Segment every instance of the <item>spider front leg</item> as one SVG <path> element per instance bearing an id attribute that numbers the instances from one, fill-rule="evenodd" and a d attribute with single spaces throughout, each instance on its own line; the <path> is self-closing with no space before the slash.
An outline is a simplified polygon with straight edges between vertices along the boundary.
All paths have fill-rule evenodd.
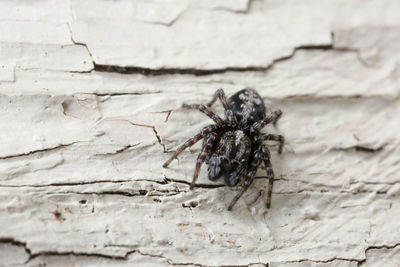
<path id="1" fill-rule="evenodd" d="M 274 178 L 274 173 L 272 167 L 272 165 L 270 159 L 270 152 L 268 148 L 264 145 L 262 145 L 263 156 L 264 164 L 266 169 L 267 177 L 269 180 L 268 190 L 267 201 L 266 205 L 267 209 L 269 209 L 271 205 L 272 190 L 273 186 Z"/>
<path id="2" fill-rule="evenodd" d="M 253 181 L 254 179 L 254 177 L 247 177 L 247 178 L 244 182 L 243 186 L 241 190 L 234 198 L 231 202 L 228 208 L 228 211 L 231 211 L 233 207 L 244 193 L 249 187 Z"/>
<path id="3" fill-rule="evenodd" d="M 165 168 L 187 148 L 190 147 L 197 142 L 203 138 L 210 133 L 216 131 L 219 127 L 219 125 L 210 125 L 205 127 L 204 127 L 200 133 L 196 135 L 192 138 L 188 140 L 183 144 L 179 147 L 172 157 L 167 160 L 163 165 L 164 169 Z"/>
<path id="4" fill-rule="evenodd" d="M 193 104 L 191 105 L 187 104 L 183 104 L 182 107 L 184 108 L 197 109 L 205 114 L 213 120 L 218 124 L 223 124 L 223 119 L 213 112 L 209 107 L 202 104 Z"/>
<path id="5" fill-rule="evenodd" d="M 282 114 L 282 111 L 279 109 L 273 112 L 263 120 L 260 122 L 256 122 L 250 127 L 250 131 L 252 134 L 256 134 L 266 125 L 272 122 L 274 123 L 279 119 Z"/>
<path id="6" fill-rule="evenodd" d="M 266 141 L 270 140 L 279 142 L 279 144 L 278 153 L 281 154 L 282 152 L 285 140 L 283 135 L 268 134 L 266 135 L 261 135 L 258 139 L 261 141 Z"/>
<path id="7" fill-rule="evenodd" d="M 190 189 L 193 189 L 194 187 L 199 174 L 202 163 L 204 162 L 208 154 L 209 155 L 210 153 L 212 148 L 217 137 L 217 134 L 215 133 L 210 133 L 205 140 L 201 151 L 197 158 L 195 170 L 192 182 L 190 186 Z"/>
<path id="8" fill-rule="evenodd" d="M 222 88 L 219 88 L 215 93 L 212 99 L 207 105 L 209 107 L 211 107 L 215 102 L 217 98 L 219 98 L 225 110 L 225 113 L 229 123 L 232 125 L 234 125 L 237 123 L 237 119 L 235 115 L 234 115 L 232 111 L 229 107 L 227 99 L 224 92 Z"/>
<path id="9" fill-rule="evenodd" d="M 259 148 L 254 151 L 249 170 L 245 179 L 243 183 L 243 187 L 240 192 L 236 195 L 229 205 L 228 210 L 231 211 L 233 207 L 244 193 L 250 186 L 252 183 L 254 179 L 254 177 L 261 162 L 261 161 L 263 154 L 262 147 L 260 146 Z"/>

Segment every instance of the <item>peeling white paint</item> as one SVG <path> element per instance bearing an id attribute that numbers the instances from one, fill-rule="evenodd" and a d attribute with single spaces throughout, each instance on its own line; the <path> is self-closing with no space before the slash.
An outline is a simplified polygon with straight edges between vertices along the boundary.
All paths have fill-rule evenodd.
<path id="1" fill-rule="evenodd" d="M 400 216 L 399 99 L 400 2 L 393 0 L 372 0 L 362 4 L 357 1 L 251 1 L 247 0 L 191 1 L 69 1 L 41 0 L 36 3 L 1 1 L 0 21 L 0 221 L 0 266 L 70 265 L 75 266 L 284 266 L 398 266 L 400 238 L 397 220 Z M 180 109 L 182 103 L 207 103 L 218 88 L 223 88 L 228 96 L 247 86 L 256 88 L 271 111 L 281 107 L 283 115 L 276 127 L 267 126 L 264 131 L 285 134 L 286 142 L 283 155 L 277 155 L 275 146 L 270 143 L 275 177 L 271 210 L 265 208 L 267 182 L 263 168 L 258 171 L 257 179 L 231 212 L 225 210 L 238 189 L 208 181 L 204 165 L 194 191 L 189 189 L 200 144 L 196 145 L 186 151 L 165 170 L 161 166 L 176 147 L 211 122 L 203 113 Z M 224 114 L 221 105 L 217 103 L 214 108 L 218 114 Z"/>

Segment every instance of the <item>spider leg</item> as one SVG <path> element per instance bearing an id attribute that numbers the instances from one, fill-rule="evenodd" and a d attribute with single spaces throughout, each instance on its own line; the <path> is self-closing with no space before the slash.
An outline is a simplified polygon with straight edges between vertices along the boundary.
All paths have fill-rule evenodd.
<path id="1" fill-rule="evenodd" d="M 267 209 L 269 209 L 271 205 L 272 190 L 273 186 L 274 178 L 274 173 L 272 167 L 272 165 L 270 159 L 270 153 L 268 148 L 264 145 L 262 145 L 263 155 L 264 164 L 266 169 L 267 177 L 269 179 L 268 190 L 267 201 L 266 205 Z"/>
<path id="2" fill-rule="evenodd" d="M 165 168 L 187 148 L 190 147 L 197 142 L 203 138 L 210 133 L 213 132 L 218 129 L 219 125 L 211 125 L 204 127 L 201 132 L 196 135 L 188 140 L 183 144 L 179 147 L 172 157 L 167 160 L 163 165 L 164 169 Z"/>
<path id="3" fill-rule="evenodd" d="M 253 181 L 257 170 L 261 162 L 262 156 L 263 156 L 262 151 L 262 146 L 260 146 L 254 151 L 249 170 L 245 179 L 243 183 L 243 187 L 239 193 L 234 197 L 230 204 L 228 208 L 229 211 L 231 211 L 233 207 L 244 193 L 249 187 Z"/>
<path id="4" fill-rule="evenodd" d="M 213 133 L 210 133 L 205 140 L 201 151 L 197 158 L 195 170 L 192 182 L 190 186 L 190 189 L 193 189 L 195 186 L 196 181 L 198 177 L 202 163 L 204 162 L 207 156 L 210 152 L 212 148 L 217 137 L 217 134 Z"/>
<path id="5" fill-rule="evenodd" d="M 236 124 L 237 123 L 237 119 L 235 115 L 234 115 L 232 111 L 229 107 L 227 99 L 225 94 L 222 88 L 219 88 L 215 93 L 212 99 L 207 105 L 209 107 L 211 107 L 215 102 L 217 98 L 219 98 L 225 110 L 225 113 L 229 122 L 232 124 Z"/>
<path id="6" fill-rule="evenodd" d="M 247 178 L 245 181 L 243 186 L 241 190 L 234 198 L 231 202 L 228 208 L 228 211 L 231 211 L 233 207 L 244 193 L 249 187 L 251 184 L 253 180 L 253 178 Z"/>
<path id="7" fill-rule="evenodd" d="M 206 104 L 208 107 L 211 107 L 216 101 L 218 97 L 218 91 L 223 89 L 218 89 L 214 94 L 212 99 Z"/>
<path id="8" fill-rule="evenodd" d="M 183 104 L 182 107 L 185 108 L 196 109 L 204 113 L 218 124 L 223 124 L 223 119 L 213 112 L 209 107 L 202 104 L 193 104 L 191 105 L 187 104 Z"/>
<path id="9" fill-rule="evenodd" d="M 281 118 L 282 112 L 281 112 L 279 116 L 278 114 L 278 116 L 275 120 L 274 122 L 273 120 L 273 125 L 276 126 L 279 119 Z"/>
<path id="10" fill-rule="evenodd" d="M 268 134 L 266 135 L 261 135 L 259 140 L 262 141 L 266 141 L 270 140 L 279 142 L 279 144 L 278 153 L 281 154 L 282 152 L 285 140 L 283 135 Z"/>
<path id="11" fill-rule="evenodd" d="M 255 122 L 250 128 L 250 132 L 254 134 L 258 132 L 260 130 L 266 125 L 279 119 L 279 118 L 282 114 L 282 111 L 279 109 L 273 112 L 263 120 L 260 122 Z"/>
<path id="12" fill-rule="evenodd" d="M 226 97 L 224 92 L 222 88 L 221 88 L 217 90 L 216 91 L 212 99 L 207 105 L 207 106 L 211 107 L 215 102 L 217 99 L 218 98 L 219 98 L 224 108 L 224 109 L 228 109 L 228 106 Z"/>

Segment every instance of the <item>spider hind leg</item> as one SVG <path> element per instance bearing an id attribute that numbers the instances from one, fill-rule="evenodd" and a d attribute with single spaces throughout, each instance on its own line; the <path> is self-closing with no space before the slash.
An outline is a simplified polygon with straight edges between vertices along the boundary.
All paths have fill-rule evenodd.
<path id="1" fill-rule="evenodd" d="M 185 108 L 192 109 L 196 109 L 204 113 L 216 123 L 219 124 L 223 124 L 224 122 L 222 118 L 213 112 L 209 106 L 206 106 L 202 104 L 190 104 L 192 105 L 187 104 L 183 104 L 182 107 Z"/>
<path id="2" fill-rule="evenodd" d="M 232 125 L 238 124 L 237 123 L 237 119 L 235 115 L 229 106 L 228 101 L 225 94 L 223 89 L 221 88 L 217 90 L 216 91 L 212 99 L 207 105 L 209 107 L 211 107 L 216 101 L 218 97 L 223 106 L 225 111 L 225 113 L 229 123 Z"/>
<path id="3" fill-rule="evenodd" d="M 283 112 L 279 109 L 277 109 L 260 122 L 255 122 L 250 128 L 250 132 L 254 134 L 259 132 L 264 126 L 272 122 L 273 123 L 274 123 L 281 117 L 282 113 Z"/>

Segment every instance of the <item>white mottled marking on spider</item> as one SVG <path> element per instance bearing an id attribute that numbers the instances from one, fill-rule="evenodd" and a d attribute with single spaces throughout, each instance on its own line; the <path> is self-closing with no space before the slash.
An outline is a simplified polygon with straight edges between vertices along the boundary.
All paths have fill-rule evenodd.
<path id="1" fill-rule="evenodd" d="M 248 94 L 245 94 L 248 92 L 239 94 L 239 99 L 244 100 L 248 100 Z"/>

